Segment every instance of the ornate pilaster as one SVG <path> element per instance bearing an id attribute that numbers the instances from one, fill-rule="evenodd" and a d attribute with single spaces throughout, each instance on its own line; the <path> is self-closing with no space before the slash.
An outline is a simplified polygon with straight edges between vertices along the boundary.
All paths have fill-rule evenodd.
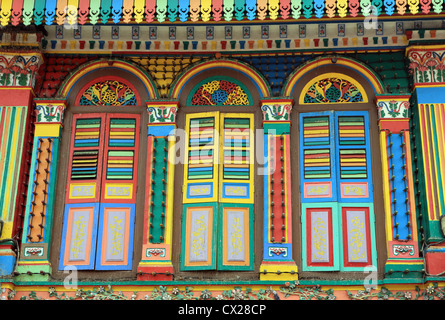
<path id="1" fill-rule="evenodd" d="M 385 225 L 388 255 L 385 267 L 386 280 L 396 278 L 420 278 L 423 265 L 423 260 L 419 258 L 419 245 L 417 231 L 417 222 L 415 206 L 415 196 L 412 165 L 411 143 L 409 127 L 409 105 L 410 95 L 377 95 L 376 100 L 379 119 L 383 190 L 385 214 Z"/>
<path id="2" fill-rule="evenodd" d="M 264 136 L 264 158 L 265 162 L 264 171 L 264 220 L 263 243 L 263 259 L 260 269 L 260 280 L 298 280 L 297 267 L 292 257 L 292 218 L 291 191 L 290 134 L 290 118 L 293 102 L 292 98 L 278 98 L 261 101 L 262 105 Z"/>
<path id="3" fill-rule="evenodd" d="M 422 247 L 421 253 L 425 259 L 425 273 L 432 276 L 442 274 L 445 270 L 445 247 L 439 244 L 444 240 L 440 220 L 445 213 L 445 162 L 445 152 L 444 148 L 445 138 L 444 124 L 445 118 L 445 45 L 420 46 L 411 46 L 407 48 L 406 54 L 410 62 L 409 66 L 413 79 L 414 86 L 410 116 L 412 137 L 413 165 L 415 184 L 415 197 L 419 226 L 419 235 Z"/>
<path id="4" fill-rule="evenodd" d="M 22 281 L 48 280 L 52 270 L 49 260 L 52 234 L 52 228 L 54 213 L 55 191 L 58 171 L 59 153 L 63 116 L 66 105 L 65 100 L 45 100 L 35 99 L 35 109 L 36 119 L 28 188 L 20 258 L 16 272 L 17 280 Z"/>
<path id="5" fill-rule="evenodd" d="M 137 270 L 137 280 L 173 280 L 172 247 L 173 207 L 174 173 L 174 152 L 176 121 L 176 113 L 180 104 L 176 101 L 148 101 L 147 108 L 149 117 L 148 124 L 147 170 L 143 236 L 142 257 Z"/>
<path id="6" fill-rule="evenodd" d="M 28 181 L 27 176 L 29 168 L 29 155 L 32 145 L 32 107 L 34 95 L 33 88 L 38 70 L 42 62 L 42 55 L 37 51 L 25 50 L 11 46 L 6 50 L 0 50 L 0 222 L 0 276 L 10 275 L 14 271 L 22 230 L 23 218 L 25 214 L 26 191 Z"/>

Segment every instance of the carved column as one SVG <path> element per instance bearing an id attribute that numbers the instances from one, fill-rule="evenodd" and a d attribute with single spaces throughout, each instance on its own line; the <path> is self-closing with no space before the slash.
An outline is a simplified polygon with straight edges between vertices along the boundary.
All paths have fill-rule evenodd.
<path id="1" fill-rule="evenodd" d="M 55 192 L 59 160 L 59 152 L 64 111 L 66 107 L 65 100 L 47 100 L 35 99 L 35 108 L 36 120 L 29 179 L 20 258 L 16 272 L 16 280 L 24 281 L 48 280 L 52 270 L 49 260 L 54 212 Z"/>
<path id="2" fill-rule="evenodd" d="M 298 280 L 297 267 L 292 257 L 292 211 L 291 202 L 292 192 L 291 185 L 290 136 L 290 116 L 293 102 L 292 98 L 276 98 L 262 101 L 264 136 L 264 157 L 265 163 L 263 175 L 264 179 L 264 208 L 263 259 L 260 269 L 260 280 Z"/>
<path id="3" fill-rule="evenodd" d="M 42 62 L 42 54 L 37 51 L 26 51 L 13 47 L 12 51 L 0 52 L 0 276 L 9 275 L 14 271 L 22 232 L 23 218 L 25 214 L 25 206 L 27 185 L 28 181 L 27 176 L 29 169 L 29 156 L 32 145 L 32 107 L 34 95 L 33 89 L 38 70 Z M 8 34 L 4 33 L 4 37 Z"/>
<path id="4" fill-rule="evenodd" d="M 415 194 L 413 176 L 411 144 L 411 135 L 409 129 L 409 105 L 410 95 L 378 95 L 376 98 L 379 120 L 383 188 L 387 245 L 387 260 L 385 266 L 385 279 L 400 278 L 420 278 L 423 265 L 423 261 L 419 256 L 419 247 L 417 229 L 417 222 L 415 206 Z"/>
<path id="5" fill-rule="evenodd" d="M 425 270 L 427 275 L 438 275 L 445 272 L 445 249 L 443 245 L 444 237 L 440 221 L 445 213 L 445 152 L 444 148 L 445 140 L 444 122 L 445 114 L 445 45 L 420 46 L 408 46 L 406 53 L 410 62 L 409 67 L 413 77 L 414 86 L 411 113 L 411 121 L 413 160 L 413 165 L 415 185 L 415 197 L 419 226 L 420 237 L 422 248 L 421 252 L 425 258 Z"/>
<path id="6" fill-rule="evenodd" d="M 147 102 L 149 119 L 148 124 L 148 139 L 146 189 L 144 216 L 144 226 L 142 252 L 142 257 L 137 270 L 137 280 L 173 280 L 172 247 L 173 209 L 174 171 L 175 155 L 174 151 L 176 122 L 176 114 L 179 103 L 174 101 Z"/>

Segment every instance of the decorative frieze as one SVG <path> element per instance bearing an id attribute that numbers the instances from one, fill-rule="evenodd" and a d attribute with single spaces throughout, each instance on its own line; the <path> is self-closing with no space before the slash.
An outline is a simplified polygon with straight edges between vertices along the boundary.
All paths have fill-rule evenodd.
<path id="1" fill-rule="evenodd" d="M 29 86 L 33 87 L 35 84 L 37 74 L 42 61 L 42 57 L 40 53 L 22 53 L 4 52 L 0 52 L 0 86 Z"/>

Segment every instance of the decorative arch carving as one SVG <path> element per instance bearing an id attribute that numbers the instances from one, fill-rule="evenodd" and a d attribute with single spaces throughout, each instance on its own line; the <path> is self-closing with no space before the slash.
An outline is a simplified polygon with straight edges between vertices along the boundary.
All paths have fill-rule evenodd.
<path id="1" fill-rule="evenodd" d="M 364 64 L 351 58 L 326 56 L 314 59 L 304 64 L 298 68 L 292 73 L 289 76 L 282 90 L 282 96 L 292 96 L 297 83 L 300 81 L 303 76 L 314 70 L 320 70 L 320 73 L 327 67 L 337 66 L 351 70 L 362 76 L 370 85 L 375 93 L 378 94 L 384 93 L 385 89 L 383 83 L 377 74 Z"/>
<path id="2" fill-rule="evenodd" d="M 256 90 L 259 97 L 262 98 L 270 97 L 271 93 L 270 86 L 262 75 L 256 70 L 249 65 L 239 61 L 227 59 L 218 59 L 214 60 L 208 61 L 198 63 L 185 70 L 172 84 L 169 94 L 170 99 L 179 99 L 184 88 L 191 80 L 205 72 L 212 72 L 213 76 L 217 72 L 221 73 L 221 75 L 233 75 L 233 78 L 237 78 L 236 74 L 247 79 Z M 251 90 L 252 95 L 255 93 Z"/>
<path id="3" fill-rule="evenodd" d="M 251 95 L 247 88 L 241 83 L 232 78 L 222 76 L 206 78 L 205 80 L 199 83 L 192 89 L 188 99 L 187 100 L 187 105 L 192 106 L 247 106 L 253 104 Z"/>
<path id="4" fill-rule="evenodd" d="M 136 106 L 141 104 L 140 98 L 138 92 L 132 84 L 125 80 L 119 77 L 105 76 L 93 80 L 86 84 L 79 92 L 75 101 L 75 105 L 82 106 Z"/>

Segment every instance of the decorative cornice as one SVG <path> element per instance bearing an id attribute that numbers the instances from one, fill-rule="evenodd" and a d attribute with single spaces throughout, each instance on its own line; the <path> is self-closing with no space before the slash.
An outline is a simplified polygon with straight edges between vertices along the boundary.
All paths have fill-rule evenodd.
<path id="1" fill-rule="evenodd" d="M 278 98 L 274 99 L 269 99 L 261 100 L 261 108 L 263 115 L 263 122 L 290 122 L 290 116 L 292 109 L 293 102 L 293 98 Z"/>
<path id="2" fill-rule="evenodd" d="M 398 1 L 391 0 L 385 1 L 334 0 L 318 1 L 296 0 L 256 0 L 234 1 L 217 0 L 201 1 L 130 0 L 121 2 L 111 1 L 105 2 L 87 0 L 77 2 L 76 6 L 72 6 L 73 2 L 53 1 L 24 1 L 3 1 L 0 6 L 1 13 L 0 18 L 1 25 L 6 26 L 10 24 L 17 27 L 21 22 L 26 26 L 33 24 L 37 25 L 51 25 L 55 24 L 71 26 L 77 24 L 83 25 L 89 23 L 94 25 L 111 23 L 116 24 L 125 23 L 150 24 L 154 22 L 163 23 L 207 22 L 233 21 L 251 21 L 303 19 L 318 18 L 333 18 L 362 17 L 386 15 L 437 15 L 443 13 L 443 0 L 411 1 L 402 0 Z"/>

